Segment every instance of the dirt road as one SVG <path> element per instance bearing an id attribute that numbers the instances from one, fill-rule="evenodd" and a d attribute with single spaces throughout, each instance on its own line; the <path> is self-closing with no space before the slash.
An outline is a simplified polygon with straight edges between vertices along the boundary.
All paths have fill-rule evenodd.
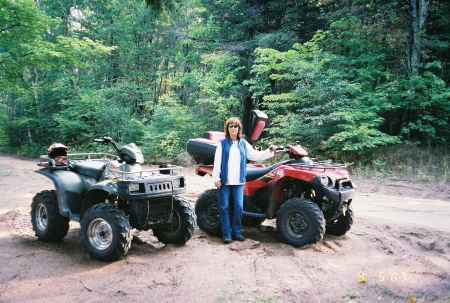
<path id="1" fill-rule="evenodd" d="M 111 264 L 90 260 L 79 241 L 79 223 L 71 222 L 69 233 L 62 243 L 51 244 L 38 241 L 32 232 L 29 213 L 32 197 L 41 190 L 53 188 L 53 183 L 32 171 L 37 168 L 36 161 L 0 154 L 0 186 L 2 194 L 0 205 L 0 302 L 308 302 L 450 302 L 450 192 L 448 187 L 433 187 L 403 182 L 378 182 L 358 181 L 358 195 L 354 202 L 355 222 L 348 234 L 341 237 L 327 236 L 319 243 L 298 248 L 283 244 L 275 229 L 275 220 L 266 220 L 260 227 L 244 229 L 243 234 L 247 239 L 243 242 L 223 245 L 221 239 L 212 237 L 199 230 L 185 246 L 165 245 L 157 241 L 151 232 L 134 232 L 135 240 L 128 254 L 123 260 Z M 209 177 L 197 177 L 192 167 L 186 169 L 188 191 L 184 195 L 193 205 L 199 194 L 213 185 Z"/>

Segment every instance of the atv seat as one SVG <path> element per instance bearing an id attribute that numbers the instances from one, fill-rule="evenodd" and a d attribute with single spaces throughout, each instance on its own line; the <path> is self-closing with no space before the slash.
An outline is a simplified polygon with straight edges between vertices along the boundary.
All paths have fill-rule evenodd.
<path id="1" fill-rule="evenodd" d="M 77 173 L 91 177 L 97 180 L 99 179 L 106 165 L 105 163 L 96 161 L 84 161 L 82 162 L 77 162 L 75 167 L 73 167 L 73 171 L 77 172 Z"/>
<path id="2" fill-rule="evenodd" d="M 252 181 L 257 179 L 261 177 L 272 170 L 290 161 L 286 160 L 275 164 L 271 166 L 267 167 L 247 167 L 246 170 L 246 181 Z"/>

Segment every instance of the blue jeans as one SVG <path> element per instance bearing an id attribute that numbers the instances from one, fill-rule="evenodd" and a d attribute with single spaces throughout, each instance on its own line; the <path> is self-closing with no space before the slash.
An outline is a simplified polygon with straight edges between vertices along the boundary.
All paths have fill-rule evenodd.
<path id="1" fill-rule="evenodd" d="M 242 216 L 243 208 L 243 185 L 222 185 L 220 189 L 218 189 L 218 200 L 220 219 L 221 220 L 222 234 L 223 238 L 230 238 L 233 236 L 241 236 L 242 224 L 241 220 Z M 232 218 L 230 218 L 230 201 L 232 197 L 234 209 Z M 231 228 L 230 225 L 230 219 L 231 221 Z"/>

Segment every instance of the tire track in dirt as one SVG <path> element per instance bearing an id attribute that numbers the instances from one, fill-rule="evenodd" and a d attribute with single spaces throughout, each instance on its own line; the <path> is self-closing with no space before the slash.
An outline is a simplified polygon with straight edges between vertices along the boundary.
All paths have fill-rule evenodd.
<path id="1" fill-rule="evenodd" d="M 34 170 L 38 169 L 37 160 L 21 159 L 17 157 L 5 157 L 0 154 L 0 186 L 3 190 L 3 196 L 7 199 L 3 199 L 0 210 L 0 214 L 5 213 L 7 210 L 19 205 L 31 205 L 32 199 L 36 193 L 45 189 L 53 189 L 53 184 L 49 179 L 34 172 Z"/>
<path id="2" fill-rule="evenodd" d="M 377 196 L 364 196 L 375 208 L 380 207 L 380 197 L 391 202 L 394 221 L 370 216 L 370 207 L 367 215 L 361 216 L 355 207 L 355 223 L 344 237 L 325 236 L 321 242 L 298 248 L 283 244 L 275 226 L 275 220 L 266 220 L 261 226 L 243 229 L 246 241 L 223 245 L 220 238 L 210 236 L 198 229 L 185 246 L 167 245 L 158 242 L 151 232 L 133 232 L 135 238 L 126 259 L 113 263 L 91 261 L 79 241 L 79 223 L 71 222 L 68 234 L 62 243 L 44 243 L 37 240 L 32 231 L 29 212 L 32 198 L 39 191 L 53 188 L 53 184 L 47 178 L 32 172 L 37 168 L 36 161 L 0 155 L 0 185 L 4 191 L 4 202 L 0 206 L 0 259 L 3 274 L 0 278 L 0 302 L 67 302 L 78 301 L 101 302 L 246 302 L 253 301 L 280 302 L 381 302 L 406 302 L 412 296 L 419 296 L 419 302 L 442 302 L 450 300 L 450 233 L 420 225 L 402 224 L 395 221 L 395 212 L 408 210 L 404 205 L 397 206 L 392 196 L 381 196 L 383 188 L 379 187 Z M 199 194 L 212 186 L 208 177 L 195 176 L 192 167 L 185 169 L 188 190 L 184 196 L 194 203 Z M 384 188 L 408 194 L 408 187 L 399 187 L 395 184 Z M 449 205 L 442 201 L 438 206 L 445 210 Z M 357 298 L 349 298 L 348 293 L 358 293 Z M 355 203 L 365 204 L 357 196 Z"/>

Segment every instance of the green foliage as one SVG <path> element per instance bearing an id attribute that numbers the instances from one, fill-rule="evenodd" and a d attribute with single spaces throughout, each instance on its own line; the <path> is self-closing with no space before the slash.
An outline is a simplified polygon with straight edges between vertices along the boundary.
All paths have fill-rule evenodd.
<path id="1" fill-rule="evenodd" d="M 315 146 L 330 152 L 336 153 L 342 150 L 358 152 L 376 146 L 398 142 L 396 138 L 385 135 L 376 128 L 383 121 L 377 114 L 379 106 L 368 106 L 360 83 L 347 81 L 341 70 L 333 68 L 342 59 L 327 52 L 321 51 L 318 44 L 323 38 L 321 33 L 315 40 L 302 45 L 296 44 L 293 49 L 286 52 L 281 52 L 273 50 L 257 50 L 259 57 L 253 70 L 256 74 L 256 79 L 266 80 L 262 85 L 253 80 L 251 89 L 257 95 L 264 95 L 262 106 L 267 107 L 272 115 L 276 116 L 269 131 L 275 138 L 286 138 L 293 141 L 298 140 L 308 145 Z"/>
<path id="2" fill-rule="evenodd" d="M 231 116 L 241 117 L 247 130 L 252 109 L 264 110 L 269 116 L 269 125 L 259 145 L 270 143 L 288 144 L 298 140 L 315 151 L 334 158 L 366 158 L 373 149 L 395 144 L 402 140 L 419 142 L 430 147 L 448 146 L 450 139 L 450 79 L 448 50 L 450 43 L 448 24 L 450 3 L 443 0 L 426 1 L 427 15 L 419 32 L 415 31 L 414 13 L 398 1 L 381 0 L 333 1 L 297 1 L 185 0 L 61 1 L 0 0 L 0 150 L 36 155 L 52 142 L 62 141 L 75 150 L 91 150 L 99 147 L 91 143 L 92 138 L 107 135 L 123 143 L 134 142 L 141 145 L 150 162 L 170 160 L 185 150 L 186 141 L 208 130 L 221 130 L 224 120 Z"/>
<path id="3" fill-rule="evenodd" d="M 51 44 L 44 39 L 44 32 L 47 27 L 56 24 L 48 16 L 37 8 L 32 0 L 19 0 L 15 1 L 9 0 L 0 0 L 0 86 L 6 88 L 10 85 L 14 85 L 18 73 L 22 72 L 24 67 L 30 66 L 34 66 L 47 56 L 52 54 Z"/>
<path id="4" fill-rule="evenodd" d="M 142 128 L 143 135 L 140 139 L 140 146 L 147 160 L 152 163 L 170 161 L 186 150 L 186 144 L 189 139 L 193 137 L 198 137 L 202 135 L 204 125 L 198 121 L 189 111 L 188 107 L 172 106 L 170 103 L 157 106 L 154 111 L 152 118 L 149 124 Z"/>
<path id="5" fill-rule="evenodd" d="M 396 125 L 405 139 L 409 140 L 415 138 L 417 138 L 428 145 L 434 144 L 446 144 L 450 135 L 450 90 L 443 80 L 429 72 L 424 72 L 423 75 L 415 75 L 409 79 L 401 78 L 382 85 L 381 89 L 386 92 L 385 96 L 395 107 L 394 111 L 403 115 L 391 120 L 391 123 Z"/>
<path id="6" fill-rule="evenodd" d="M 205 72 L 199 84 L 202 93 L 199 96 L 197 102 L 199 110 L 203 113 L 206 121 L 210 121 L 210 126 L 217 129 L 221 129 L 225 119 L 231 116 L 242 116 L 242 106 L 243 100 L 241 99 L 243 88 L 239 82 L 239 74 L 243 68 L 240 64 L 237 56 L 227 53 L 222 54 L 210 54 L 203 56 L 202 64 L 205 66 Z"/>
<path id="7" fill-rule="evenodd" d="M 405 142 L 384 147 L 368 149 L 365 154 L 365 157 L 356 159 L 348 156 L 345 160 L 352 162 L 354 164 L 349 167 L 354 178 L 360 179 L 398 180 L 412 182 L 420 182 L 431 183 L 439 185 L 446 185 L 450 184 L 450 156 L 445 149 L 429 149 L 410 142 Z"/>
<path id="8" fill-rule="evenodd" d="M 64 142 L 75 142 L 76 145 L 85 145 L 89 146 L 93 138 L 105 136 L 111 136 L 119 140 L 122 136 L 130 131 L 130 121 L 133 117 L 133 107 L 121 102 L 120 95 L 116 94 L 117 90 L 113 89 L 94 91 L 87 91 L 82 95 L 77 96 L 75 99 L 63 100 L 60 105 L 64 109 L 54 115 L 54 119 L 58 124 L 57 128 L 61 134 L 58 139 Z"/>

